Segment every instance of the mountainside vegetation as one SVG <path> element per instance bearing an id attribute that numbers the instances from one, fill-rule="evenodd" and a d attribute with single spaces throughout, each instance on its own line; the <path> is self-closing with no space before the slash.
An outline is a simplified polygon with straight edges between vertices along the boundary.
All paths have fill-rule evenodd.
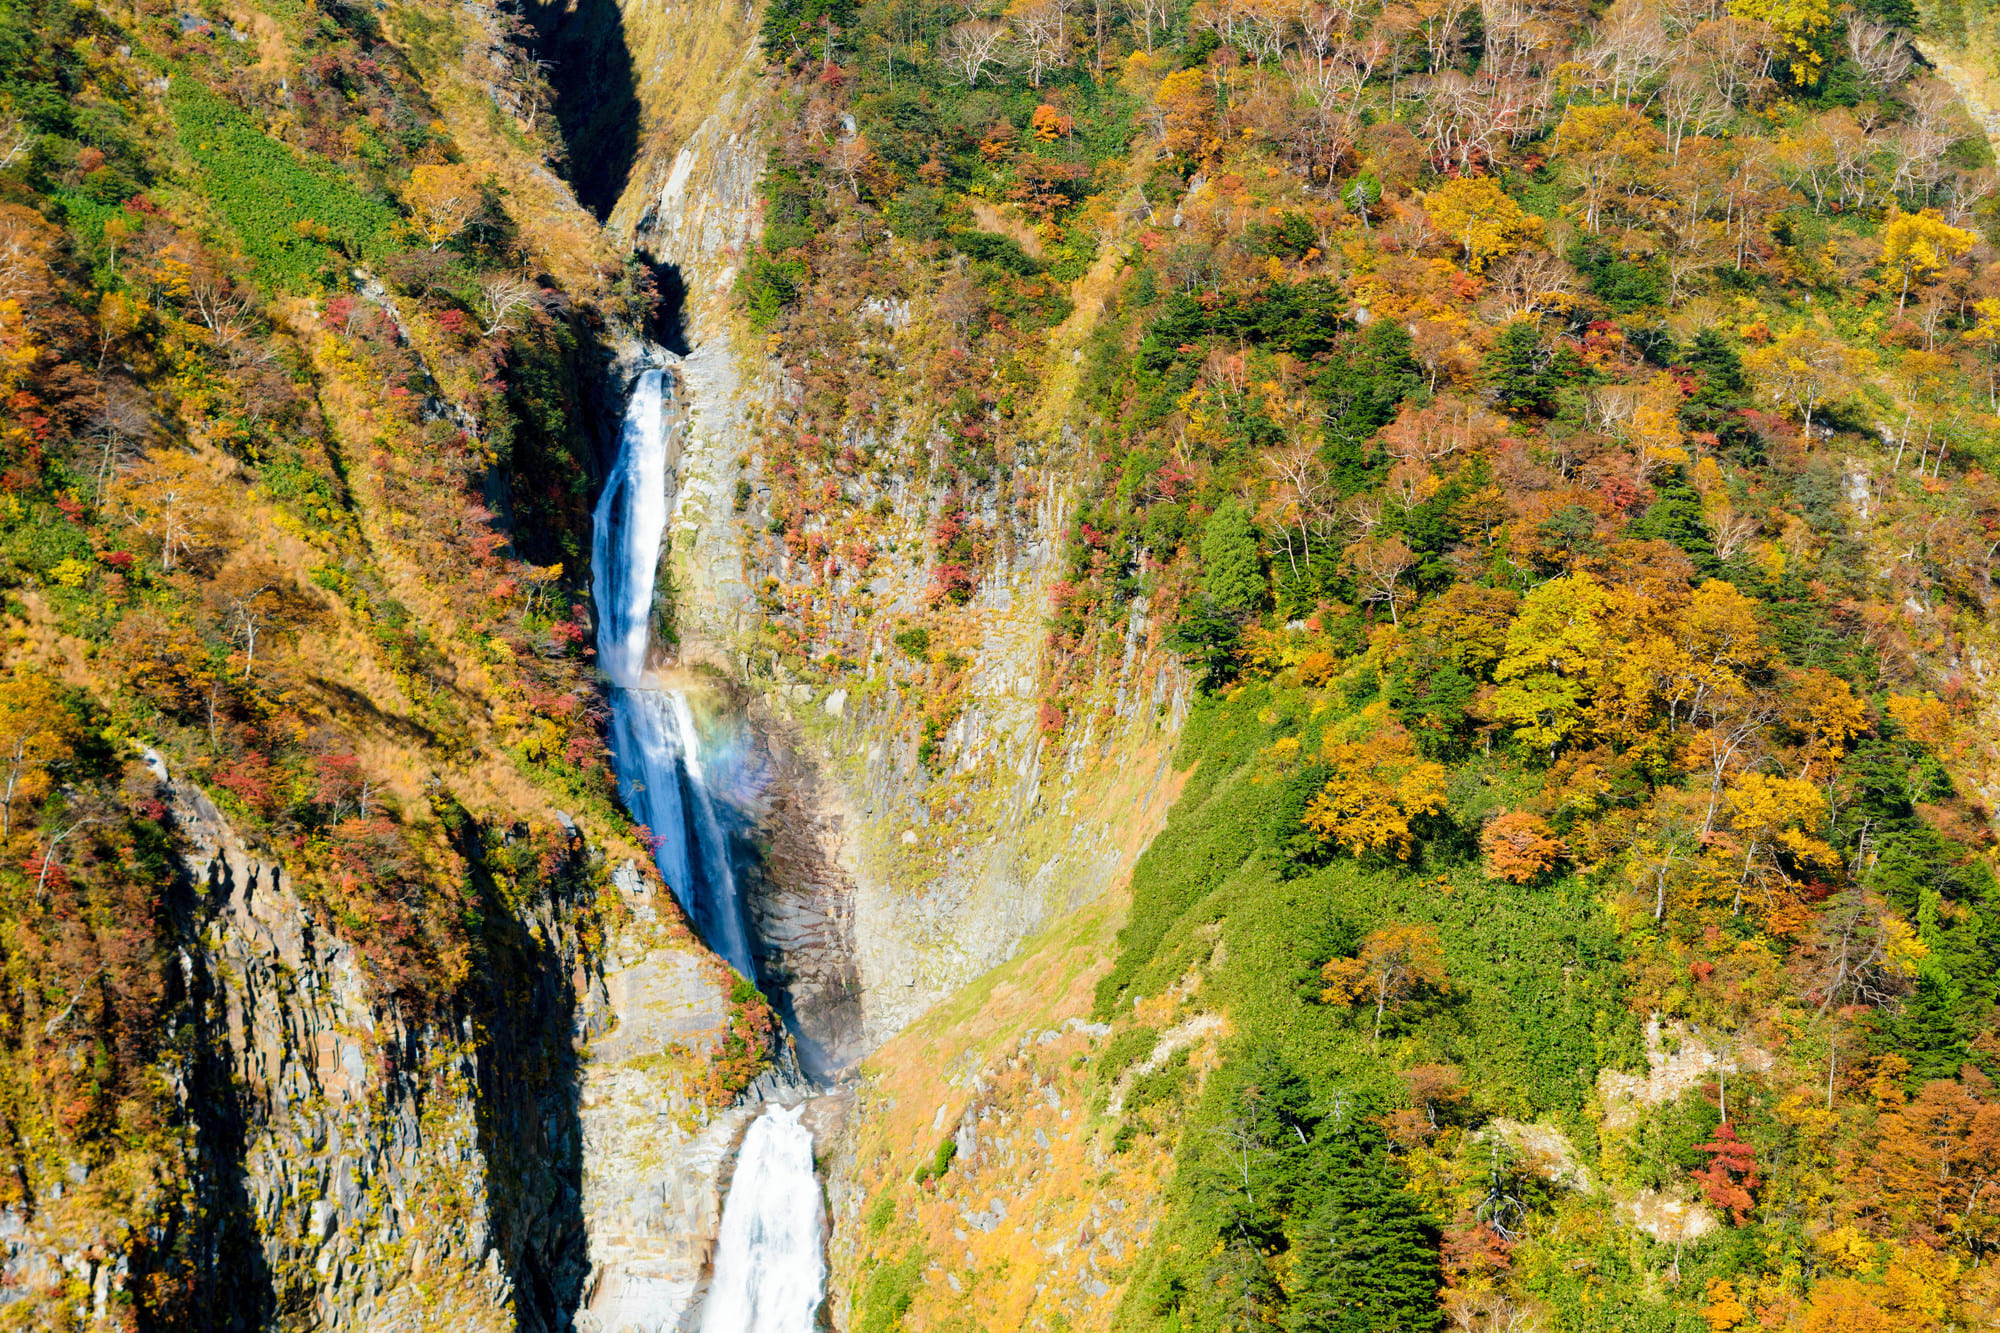
<path id="1" fill-rule="evenodd" d="M 1192 702 L 1162 792 L 1179 796 L 1130 880 L 927 1019 L 924 1067 L 863 1073 L 848 1326 L 864 1329 L 1946 1331 L 2000 1322 L 2000 886 L 1995 880 L 1994 554 L 2000 549 L 2000 184 L 1987 134 L 1993 22 L 1984 5 L 1810 0 L 767 0 L 757 19 L 768 101 L 757 239 L 725 255 L 739 370 L 762 378 L 728 488 L 756 576 L 739 661 L 841 711 L 889 673 L 922 686 L 896 721 L 930 816 L 894 843 L 908 865 L 940 866 L 1013 813 L 960 726 L 987 669 L 965 626 L 1059 526 L 1020 735 L 1022 773 L 1101 760 L 1134 708 L 1177 718 L 1180 697 L 1124 698 L 1111 664 L 1165 655 Z M 228 1181 L 200 1118 L 242 1091 L 216 1075 L 192 968 L 215 904 L 168 803 L 203 792 L 357 963 L 380 1026 L 362 1073 L 442 1100 L 447 1065 L 500 1043 L 539 1079 L 567 1078 L 584 1029 L 510 1021 L 566 1008 L 622 914 L 608 867 L 650 846 L 617 805 L 589 604 L 591 499 L 611 402 L 607 356 L 677 317 L 681 276 L 622 253 L 597 220 L 634 214 L 624 173 L 701 117 L 681 100 L 651 122 L 619 13 L 287 0 L 215 7 L 0 0 L 0 1210 L 89 1260 L 28 1291 L 9 1267 L 0 1326 L 245 1327 L 310 1307 L 313 1268 L 254 1276 L 248 1231 L 218 1243 Z M 692 1089 L 725 1106 L 770 1063 L 774 1013 L 751 983 L 706 960 L 729 1015 Z M 972 1183 L 1042 1169 L 1031 1207 Z M 542 54 L 598 71 L 556 96 Z"/>
<path id="2" fill-rule="evenodd" d="M 586 566 L 606 321 L 644 324 L 654 298 L 649 270 L 568 242 L 564 218 L 516 208 L 505 187 L 555 153 L 537 134 L 533 62 L 516 50 L 526 106 L 441 109 L 449 61 L 514 35 L 424 7 L 291 3 L 215 9 L 6 0 L 0 15 L 0 572 L 9 635 L 0 708 L 0 1201 L 11 1221 L 68 1234 L 118 1281 L 96 1295 L 96 1315 L 132 1327 L 239 1327 L 258 1301 L 247 1235 L 216 1244 L 231 1164 L 211 1160 L 194 1121 L 241 1090 L 205 1082 L 204 1024 L 186 960 L 207 927 L 211 885 L 187 884 L 162 777 L 205 790 L 245 841 L 285 868 L 312 921 L 358 950 L 375 1011 L 411 1044 L 369 1047 L 385 1078 L 425 1082 L 443 1050 L 480 1049 L 532 1010 L 533 971 L 550 942 L 523 922 L 540 911 L 595 949 L 617 910 L 599 849 L 643 857 L 641 836 L 616 808 L 590 651 Z M 0 1325 L 52 1329 L 85 1320 L 93 1266 L 40 1291 L 10 1267 Z M 723 1105 L 762 1067 L 769 1014 L 752 989 L 734 1008 L 742 1027 L 708 1080 Z M 524 1037 L 535 1060 L 568 1060 L 570 1034 Z"/>
<path id="3" fill-rule="evenodd" d="M 839 672 L 868 652 L 870 563 L 886 557 L 870 473 L 929 479 L 933 606 L 964 601 L 1054 462 L 1082 476 L 1049 609 L 1041 724 L 1052 741 L 1109 708 L 1093 664 L 1144 631 L 1187 663 L 1200 693 L 1177 759 L 1188 785 L 1132 881 L 1130 915 L 1097 990 L 1088 1128 L 1108 1181 L 1125 1155 L 1165 1149 L 1175 1163 L 1159 1226 L 1109 1277 L 1116 1327 L 1139 1329 L 1949 1329 L 1992 1319 L 1987 1184 L 1999 1168 L 1990 678 L 2000 297 L 1992 146 L 1915 42 L 1940 18 L 1899 3 L 1375 3 L 789 0 L 766 9 L 764 50 L 790 102 L 766 179 L 767 229 L 738 276 L 739 300 L 799 391 L 766 435 L 770 538 L 795 558 L 765 590 L 775 643 L 798 670 Z M 894 1223 L 968 1168 L 924 1141 L 922 1170 L 871 1166 L 861 1326 L 957 1327 L 960 1287 Z M 957 674 L 912 616 L 897 647 L 934 665 L 925 755 L 945 773 Z M 1025 1327 L 1064 1328 L 1082 1316 L 1051 1289 L 1026 1303 Z M 1214 1017 L 1225 1034 L 1211 1057 L 1188 1043 Z"/>

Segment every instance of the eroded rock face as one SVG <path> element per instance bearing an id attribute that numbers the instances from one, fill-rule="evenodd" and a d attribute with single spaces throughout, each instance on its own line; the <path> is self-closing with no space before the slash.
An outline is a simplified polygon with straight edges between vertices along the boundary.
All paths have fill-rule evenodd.
<path id="1" fill-rule="evenodd" d="M 729 1022 L 727 970 L 653 909 L 664 891 L 627 864 L 610 875 L 625 908 L 601 956 L 583 947 L 584 925 L 605 920 L 589 897 L 588 850 L 572 840 L 573 867 L 546 879 L 556 887 L 486 928 L 482 957 L 451 1012 L 413 1023 L 380 997 L 356 948 L 317 917 L 281 859 L 245 841 L 205 794 L 148 757 L 181 849 L 170 901 L 180 946 L 170 971 L 168 1066 L 185 1122 L 180 1161 L 160 1178 L 191 1181 L 192 1197 L 160 1208 L 178 1231 L 149 1242 L 190 1254 L 202 1314 L 214 1329 L 665 1329 L 691 1326 L 725 1194 L 730 1157 L 761 1097 L 805 1095 L 797 1079 L 765 1078 L 745 1103 L 717 1115 L 707 1103 L 708 1058 Z M 68 1286 L 85 1323 L 112 1321 L 127 1273 L 122 1242 L 104 1235 L 92 1200 L 104 1187 L 81 1161 L 27 1209 L 0 1210 L 0 1302 Z"/>
<path id="2" fill-rule="evenodd" d="M 684 941 L 665 940 L 636 870 L 628 868 L 618 878 L 632 888 L 633 920 L 613 946 L 604 973 L 605 1007 L 592 1023 L 596 1031 L 581 1070 L 582 1204 L 590 1265 L 577 1320 L 580 1329 L 647 1333 L 684 1328 L 701 1290 L 720 1216 L 724 1166 L 748 1113 L 733 1110 L 714 1116 L 699 1093 L 698 1075 L 727 1028 L 727 995 L 718 965 Z"/>
<path id="3" fill-rule="evenodd" d="M 842 863 L 844 827 L 823 791 L 819 771 L 799 757 L 796 735 L 761 701 L 750 709 L 750 727 L 763 778 L 750 813 L 763 855 L 745 884 L 753 928 L 759 941 L 759 969 L 796 1038 L 799 1062 L 808 1077 L 829 1082 L 849 1071 L 868 1050 L 855 932 L 855 880 Z"/>
<path id="4" fill-rule="evenodd" d="M 567 1055 L 579 1007 L 571 983 L 579 958 L 562 904 L 541 904 L 524 931 L 540 941 L 508 961 L 520 971 L 491 983 L 513 992 L 476 1030 L 470 1015 L 415 1029 L 372 997 L 354 949 L 321 925 L 295 892 L 283 864 L 246 846 L 203 793 L 188 783 L 165 781 L 162 790 L 187 849 L 181 1009 L 195 1038 L 181 1091 L 194 1131 L 206 1278 L 249 1327 L 283 1317 L 302 1327 L 557 1328 L 585 1270 L 576 1192 L 579 1152 Z M 444 1321 L 440 1299 L 456 1312 Z"/>
<path id="5" fill-rule="evenodd" d="M 726 1017 L 716 964 L 685 949 L 648 943 L 644 911 L 628 936 L 631 957 L 606 968 L 607 1032 L 591 1046 L 583 1081 L 584 1206 L 591 1270 L 575 1325 L 586 1333 L 690 1333 L 698 1327 L 735 1160 L 749 1124 L 771 1102 L 809 1103 L 805 1121 L 819 1143 L 830 1145 L 847 1101 L 843 1095 L 821 1095 L 788 1058 L 757 1079 L 736 1103 L 717 1113 L 692 1091 L 687 1074 L 698 1067 L 724 1034 Z"/>

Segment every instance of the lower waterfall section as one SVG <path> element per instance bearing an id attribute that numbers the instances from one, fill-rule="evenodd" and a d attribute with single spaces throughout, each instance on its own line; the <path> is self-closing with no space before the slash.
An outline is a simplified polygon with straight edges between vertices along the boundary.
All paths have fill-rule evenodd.
<path id="1" fill-rule="evenodd" d="M 673 378 L 669 370 L 654 365 L 641 371 L 629 391 L 616 457 L 593 517 L 593 597 L 597 607 L 599 663 L 610 682 L 612 760 L 628 811 L 653 834 L 657 867 L 706 944 L 747 979 L 757 980 L 726 836 L 704 784 L 693 717 L 683 695 L 665 689 L 653 670 L 653 623 L 657 576 L 672 504 Z"/>
<path id="2" fill-rule="evenodd" d="M 813 1333 L 825 1279 L 820 1188 L 815 1175 L 813 1134 L 802 1122 L 804 1107 L 774 1107 L 755 1120 L 746 1133 L 724 1209 L 713 1274 L 701 1325 L 702 1333 Z"/>

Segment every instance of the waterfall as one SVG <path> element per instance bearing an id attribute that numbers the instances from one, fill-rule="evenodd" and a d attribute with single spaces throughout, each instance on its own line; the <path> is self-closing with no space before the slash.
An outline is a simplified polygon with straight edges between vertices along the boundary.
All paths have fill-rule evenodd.
<path id="1" fill-rule="evenodd" d="M 724 1208 L 712 1280 L 700 1326 L 702 1333 L 812 1333 L 825 1275 L 822 1253 L 820 1193 L 814 1171 L 812 1134 L 801 1123 L 802 1108 L 773 1107 L 753 1122 L 746 1134 Z"/>
<path id="2" fill-rule="evenodd" d="M 705 785 L 692 713 L 683 694 L 665 689 L 649 668 L 656 578 L 670 513 L 670 372 L 650 367 L 639 375 L 628 396 L 616 459 L 593 516 L 593 592 L 598 618 L 598 660 L 611 685 L 611 746 L 614 767 L 629 813 L 653 832 L 658 869 L 708 946 L 746 978 L 756 980 L 725 834 Z"/>

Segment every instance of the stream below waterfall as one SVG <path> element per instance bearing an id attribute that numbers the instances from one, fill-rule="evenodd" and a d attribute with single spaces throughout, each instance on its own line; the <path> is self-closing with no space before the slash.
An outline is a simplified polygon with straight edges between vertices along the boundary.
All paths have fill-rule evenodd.
<path id="1" fill-rule="evenodd" d="M 615 458 L 593 517 L 593 590 L 598 619 L 598 661 L 610 684 L 612 761 L 629 813 L 652 833 L 657 867 L 704 942 L 748 980 L 757 980 L 728 838 L 709 788 L 695 721 L 687 696 L 660 678 L 653 610 L 674 495 L 675 376 L 670 368 L 648 365 L 634 380 L 627 399 Z M 772 1107 L 755 1118 L 745 1134 L 724 1205 L 712 1276 L 700 1326 L 702 1333 L 812 1333 L 825 1278 L 820 1189 L 814 1170 L 813 1135 L 802 1122 L 803 1108 Z"/>

